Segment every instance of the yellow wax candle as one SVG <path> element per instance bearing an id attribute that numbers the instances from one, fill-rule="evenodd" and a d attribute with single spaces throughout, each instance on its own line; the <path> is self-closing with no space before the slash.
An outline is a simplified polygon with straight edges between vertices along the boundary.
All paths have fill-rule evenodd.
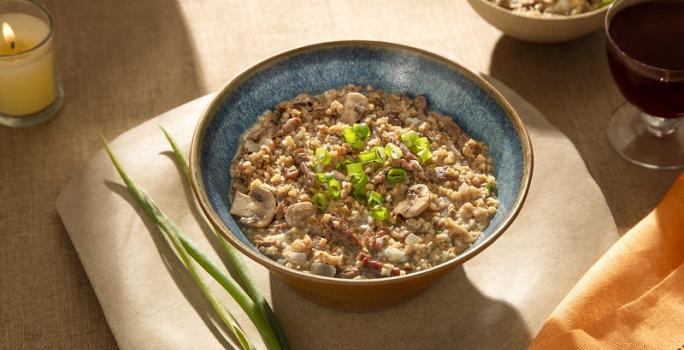
<path id="1" fill-rule="evenodd" d="M 52 41 L 52 36 L 48 37 L 50 29 L 48 24 L 36 17 L 22 13 L 2 13 L 0 17 L 0 23 L 2 23 L 2 37 L 0 37 L 0 114 L 11 116 L 26 116 L 41 111 L 55 101 L 56 95 Z M 49 42 L 42 42 L 47 38 Z"/>

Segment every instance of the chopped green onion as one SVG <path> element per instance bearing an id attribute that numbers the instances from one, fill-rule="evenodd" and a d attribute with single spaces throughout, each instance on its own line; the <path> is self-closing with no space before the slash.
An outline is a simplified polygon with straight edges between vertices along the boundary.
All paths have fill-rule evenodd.
<path id="1" fill-rule="evenodd" d="M 432 154 L 429 148 L 424 148 L 419 151 L 418 151 L 417 155 L 422 164 L 423 163 L 424 163 L 432 158 Z"/>
<path id="2" fill-rule="evenodd" d="M 367 200 L 367 194 L 361 191 L 353 191 L 353 193 L 352 194 L 355 199 L 362 203 L 365 203 Z"/>
<path id="3" fill-rule="evenodd" d="M 421 137 L 416 140 L 415 145 L 416 150 L 420 150 L 426 148 L 430 149 L 430 143 L 427 137 Z"/>
<path id="4" fill-rule="evenodd" d="M 361 152 L 359 155 L 359 161 L 363 162 L 361 163 L 366 163 L 371 162 L 377 159 L 377 156 L 375 151 L 373 150 L 368 150 L 370 151 Z"/>
<path id="5" fill-rule="evenodd" d="M 318 192 L 313 195 L 312 200 L 314 205 L 317 209 L 321 211 L 325 211 L 327 209 L 328 205 L 328 201 L 326 197 L 321 193 Z"/>
<path id="6" fill-rule="evenodd" d="M 412 130 L 409 131 L 401 135 L 401 140 L 407 147 L 412 148 L 416 143 L 418 139 L 418 136 L 416 132 Z"/>
<path id="7" fill-rule="evenodd" d="M 367 124 L 365 123 L 355 123 L 352 127 L 352 128 L 356 135 L 357 139 L 362 140 L 366 140 L 370 135 L 370 130 Z"/>
<path id="8" fill-rule="evenodd" d="M 359 140 L 354 142 L 353 141 L 352 146 L 353 148 L 359 150 L 363 149 L 365 144 L 364 141 Z"/>
<path id="9" fill-rule="evenodd" d="M 381 163 L 384 163 L 387 157 L 387 155 L 385 152 L 384 148 L 379 146 L 377 146 L 373 148 L 373 149 L 376 155 L 377 161 Z"/>
<path id="10" fill-rule="evenodd" d="M 488 192 L 488 194 L 490 194 L 495 191 L 496 191 L 496 184 L 494 183 L 488 183 L 486 186 L 486 188 Z"/>
<path id="11" fill-rule="evenodd" d="M 337 163 L 335 167 L 337 171 L 346 171 L 346 166 L 351 163 L 352 163 L 351 160 L 346 159 Z"/>
<path id="12" fill-rule="evenodd" d="M 332 175 L 328 173 L 316 173 L 316 179 L 318 183 L 323 184 L 328 183 L 328 182 L 332 177 Z"/>
<path id="13" fill-rule="evenodd" d="M 367 175 L 363 173 L 359 174 L 356 174 L 352 175 L 352 186 L 355 190 L 359 192 L 363 192 L 367 183 L 368 183 L 369 179 Z"/>
<path id="14" fill-rule="evenodd" d="M 339 199 L 341 196 L 341 185 L 340 181 L 334 178 L 333 178 L 329 180 L 328 185 L 328 191 L 332 199 Z"/>
<path id="15" fill-rule="evenodd" d="M 383 206 L 379 206 L 381 207 L 377 207 L 370 210 L 370 216 L 375 219 L 378 220 L 386 220 L 389 216 L 389 212 L 387 208 Z"/>
<path id="16" fill-rule="evenodd" d="M 357 137 L 355 132 L 352 127 L 346 127 L 342 129 L 342 133 L 346 143 L 353 144 L 357 141 Z"/>
<path id="17" fill-rule="evenodd" d="M 397 146 L 391 143 L 388 143 L 385 147 L 385 151 L 386 155 L 395 159 L 400 159 L 403 155 L 403 153 L 401 149 Z"/>
<path id="18" fill-rule="evenodd" d="M 350 163 L 346 165 L 346 172 L 348 176 L 351 176 L 355 174 L 363 174 L 364 172 L 362 163 Z"/>
<path id="19" fill-rule="evenodd" d="M 386 180 L 390 183 L 399 183 L 403 182 L 406 176 L 406 172 L 404 169 L 398 168 L 393 168 L 388 171 L 386 175 Z"/>
<path id="20" fill-rule="evenodd" d="M 349 144 L 354 148 L 359 150 L 363 148 L 365 144 L 365 140 L 370 136 L 370 130 L 367 124 L 363 123 L 356 123 L 349 127 L 345 127 L 342 131 L 345 142 Z"/>
<path id="21" fill-rule="evenodd" d="M 315 159 L 317 164 L 324 165 L 324 166 L 329 164 L 331 159 L 331 157 L 327 149 L 323 148 L 324 147 L 320 147 L 315 150 Z"/>
<path id="22" fill-rule="evenodd" d="M 381 194 L 375 191 L 371 191 L 368 193 L 368 197 L 367 204 L 372 208 L 382 204 L 383 203 L 383 199 Z"/>

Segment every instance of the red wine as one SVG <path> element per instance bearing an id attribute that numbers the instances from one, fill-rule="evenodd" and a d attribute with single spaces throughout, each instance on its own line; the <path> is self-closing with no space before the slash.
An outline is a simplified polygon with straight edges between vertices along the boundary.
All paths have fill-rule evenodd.
<path id="1" fill-rule="evenodd" d="M 625 8 L 613 16 L 608 25 L 608 32 L 613 43 L 608 42 L 608 57 L 611 71 L 618 86 L 627 100 L 648 114 L 665 118 L 684 117 L 684 0 L 656 0 L 642 2 Z M 620 50 L 629 57 L 621 55 Z"/>

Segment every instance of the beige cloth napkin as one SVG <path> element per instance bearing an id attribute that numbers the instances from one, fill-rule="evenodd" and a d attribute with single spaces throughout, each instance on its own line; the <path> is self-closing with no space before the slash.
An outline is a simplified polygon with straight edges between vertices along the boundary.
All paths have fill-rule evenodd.
<path id="1" fill-rule="evenodd" d="M 299 296 L 260 266 L 250 261 L 249 267 L 272 305 L 295 349 L 356 349 L 525 348 L 554 308 L 583 274 L 618 237 L 612 217 L 601 193 L 571 142 L 525 101 L 500 83 L 494 82 L 522 117 L 531 135 L 535 154 L 535 169 L 529 196 L 518 218 L 502 237 L 486 250 L 415 299 L 387 310 L 367 313 L 348 313 L 324 308 Z M 68 185 L 58 198 L 57 209 L 84 266 L 118 344 L 123 349 L 213 349 L 227 345 L 207 303 L 155 228 L 132 203 L 104 152 L 99 152 Z M 194 240 L 206 252 L 216 259 L 215 251 L 202 232 L 196 211 L 189 206 L 186 198 L 190 193 L 168 153 L 169 148 L 156 123 L 165 126 L 184 148 L 188 149 L 195 122 L 212 96 L 206 96 L 181 106 L 126 132 L 112 142 L 113 149 L 129 173 Z M 225 297 L 226 305 L 255 341 L 259 341 L 258 335 L 238 307 Z"/>

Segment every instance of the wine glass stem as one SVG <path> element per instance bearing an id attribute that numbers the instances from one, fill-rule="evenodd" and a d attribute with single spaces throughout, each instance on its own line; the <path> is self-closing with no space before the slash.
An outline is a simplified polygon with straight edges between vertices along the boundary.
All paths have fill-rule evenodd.
<path id="1" fill-rule="evenodd" d="M 642 120 L 644 121 L 650 134 L 656 137 L 664 137 L 669 135 L 673 133 L 677 128 L 681 122 L 683 118 L 664 118 L 652 116 L 645 113 L 641 113 Z"/>

